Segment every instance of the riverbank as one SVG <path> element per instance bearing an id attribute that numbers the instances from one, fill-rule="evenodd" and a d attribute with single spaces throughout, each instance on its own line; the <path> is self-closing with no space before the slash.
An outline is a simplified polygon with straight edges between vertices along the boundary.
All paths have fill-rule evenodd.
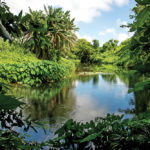
<path id="1" fill-rule="evenodd" d="M 58 62 L 56 61 L 43 60 L 37 59 L 35 55 L 31 53 L 26 51 L 25 49 L 18 45 L 12 44 L 11 45 L 6 41 L 5 43 L 1 38 L 0 41 L 0 81 L 4 81 L 10 83 L 15 83 L 24 85 L 37 86 L 41 84 L 50 83 L 55 83 L 70 77 L 75 71 L 75 63 L 62 57 Z"/>
<path id="2" fill-rule="evenodd" d="M 139 113 L 146 111 L 149 107 L 149 91 L 137 92 L 132 93 L 128 95 L 128 89 L 133 87 L 134 84 L 144 78 L 140 76 L 135 76 L 135 74 L 124 74 L 125 70 L 122 74 L 103 74 L 83 76 L 79 76 L 69 84 L 67 83 L 59 92 L 59 88 L 52 89 L 47 86 L 35 89 L 31 88 L 27 89 L 27 88 L 14 87 L 11 92 L 15 94 L 14 97 L 24 97 L 24 102 L 28 105 L 24 108 L 23 106 L 23 116 L 31 115 L 31 119 L 37 122 L 41 122 L 38 124 L 34 124 L 35 129 L 38 131 L 37 133 L 29 130 L 28 134 L 33 136 L 29 137 L 26 137 L 26 141 L 30 140 L 31 141 L 42 142 L 46 140 L 46 144 L 50 144 L 48 139 L 54 139 L 54 132 L 58 129 L 65 131 L 63 136 L 57 135 L 58 140 L 50 140 L 52 142 L 61 144 L 60 138 L 64 139 L 65 144 L 65 139 L 69 139 L 69 136 L 64 136 L 70 132 L 75 136 L 70 138 L 75 144 L 74 137 L 77 137 L 78 141 L 85 139 L 86 137 L 95 135 L 92 141 L 90 138 L 88 142 L 92 142 L 96 140 L 101 141 L 104 143 L 105 139 L 100 139 L 101 136 L 106 137 L 105 135 L 108 135 L 108 144 L 109 142 L 113 143 L 112 139 L 114 138 L 114 133 L 129 140 L 124 140 L 124 143 L 129 142 L 135 142 L 138 140 L 137 144 L 139 147 L 138 143 L 142 143 L 140 139 L 135 138 L 130 141 L 131 137 L 147 136 L 144 131 L 141 134 L 141 129 L 145 129 L 149 128 L 149 118 L 148 114 L 143 114 L 139 118 Z M 90 121 L 99 117 L 103 117 L 103 119 L 99 121 Z M 128 133 L 127 126 L 130 131 L 132 130 L 133 135 Z M 96 124 L 105 125 L 99 128 Z M 74 120 L 65 122 L 72 117 Z M 115 115 L 109 115 L 106 117 L 107 113 L 111 114 L 115 113 Z M 83 133 L 79 138 L 78 132 Z M 44 134 L 43 128 L 45 127 L 46 134 Z M 117 115 L 121 115 L 124 114 L 124 117 L 116 116 Z M 83 142 L 84 147 L 87 142 Z M 144 140 L 145 144 L 147 143 L 147 140 Z M 110 126 L 112 130 L 108 130 Z M 130 119 L 134 117 L 133 121 Z M 130 120 L 123 120 L 128 118 Z M 80 130 L 88 132 L 81 132 Z M 144 118 L 147 115 L 147 119 Z M 74 125 L 76 128 L 74 129 Z M 68 141 L 68 145 L 70 144 Z M 56 146 L 52 144 L 54 147 Z"/>

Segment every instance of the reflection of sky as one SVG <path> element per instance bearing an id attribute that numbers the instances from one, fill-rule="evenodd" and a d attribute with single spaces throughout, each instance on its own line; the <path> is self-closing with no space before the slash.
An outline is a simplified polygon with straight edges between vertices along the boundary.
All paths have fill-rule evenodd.
<path id="1" fill-rule="evenodd" d="M 129 100 L 133 98 L 133 94 L 128 94 L 128 87 L 121 81 L 117 77 L 116 83 L 111 82 L 107 81 L 104 80 L 100 74 L 99 77 L 99 81 L 97 85 L 94 85 L 91 79 L 89 82 L 83 83 L 80 81 L 77 82 L 77 85 L 75 89 L 75 92 L 77 96 L 77 110 L 75 110 L 75 112 L 74 116 L 76 119 L 83 120 L 87 120 L 94 119 L 95 117 L 107 115 L 105 114 L 110 113 L 118 113 L 118 109 L 124 109 L 129 108 Z"/>
<path id="2" fill-rule="evenodd" d="M 79 121 L 89 121 L 96 118 L 97 117 L 106 116 L 107 113 L 114 113 L 118 115 L 123 113 L 117 111 L 120 109 L 125 110 L 125 109 L 134 107 L 133 105 L 129 105 L 130 101 L 130 99 L 134 99 L 133 93 L 128 94 L 128 88 L 117 76 L 116 81 L 117 82 L 112 82 L 103 78 L 102 75 L 98 76 L 99 80 L 98 81 L 95 85 L 93 82 L 93 78 L 92 78 L 88 81 L 77 80 L 72 83 L 74 86 L 70 88 L 69 93 L 67 93 L 67 96 L 63 102 L 64 103 L 58 104 L 56 105 L 52 113 L 52 117 L 48 118 L 43 118 L 40 120 L 42 123 L 50 125 L 50 129 L 47 129 L 47 134 L 45 134 L 43 129 L 39 126 L 35 125 L 34 127 L 38 130 L 38 133 L 36 133 L 32 130 L 29 131 L 30 135 L 32 135 L 32 137 L 27 140 L 33 139 L 31 140 L 39 141 L 48 140 L 48 139 L 53 137 L 54 135 L 54 131 L 66 120 L 70 118 L 72 118 Z M 131 118 L 132 116 L 133 115 L 126 114 L 124 118 Z M 50 122 L 50 120 L 54 121 L 55 122 Z M 83 79 L 85 78 L 83 75 Z M 46 121 L 45 123 L 43 122 Z"/>

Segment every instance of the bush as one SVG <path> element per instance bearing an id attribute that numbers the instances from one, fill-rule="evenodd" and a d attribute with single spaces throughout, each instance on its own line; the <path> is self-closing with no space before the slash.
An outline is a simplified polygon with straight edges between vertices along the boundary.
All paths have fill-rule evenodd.
<path id="1" fill-rule="evenodd" d="M 72 149 L 76 148 L 77 149 L 91 149 L 114 150 L 118 149 L 123 150 L 130 149 L 130 150 L 134 149 L 139 150 L 145 149 L 149 149 L 150 145 L 149 141 L 150 137 L 150 124 L 145 122 L 131 120 L 133 121 L 127 120 L 123 120 L 123 116 L 117 116 L 108 114 L 105 118 L 98 118 L 94 121 L 92 121 L 85 123 L 77 122 L 71 119 L 66 122 L 61 128 L 57 130 L 55 134 L 59 135 L 58 136 L 50 142 L 53 147 L 57 148 Z"/>
<path id="2" fill-rule="evenodd" d="M 18 44 L 14 43 L 10 44 L 9 43 L 8 41 L 4 42 L 1 38 L 0 40 L 0 81 L 2 81 L 6 80 L 9 82 L 14 83 L 18 83 L 32 85 L 36 85 L 49 82 L 57 82 L 71 75 L 71 73 L 75 71 L 75 63 L 65 59 L 62 59 L 59 63 L 47 61 L 48 60 L 41 60 L 37 59 L 35 55 L 28 51 L 27 51 Z"/>
<path id="3" fill-rule="evenodd" d="M 0 67 L 0 77 L 12 83 L 19 83 L 31 85 L 36 85 L 49 82 L 58 82 L 63 79 L 67 77 L 72 70 L 73 72 L 74 68 L 71 66 L 73 65 L 68 63 L 60 64 L 53 62 L 48 61 L 44 60 L 46 61 L 41 61 L 33 63 L 32 62 L 19 64 L 1 64 Z"/>
<path id="4" fill-rule="evenodd" d="M 21 47 L 19 44 L 15 43 L 10 44 L 8 41 L 6 41 L 4 42 L 0 37 L 0 64 L 7 63 L 11 64 L 15 64 L 27 62 L 37 62 L 41 60 L 37 59 L 35 55 Z"/>

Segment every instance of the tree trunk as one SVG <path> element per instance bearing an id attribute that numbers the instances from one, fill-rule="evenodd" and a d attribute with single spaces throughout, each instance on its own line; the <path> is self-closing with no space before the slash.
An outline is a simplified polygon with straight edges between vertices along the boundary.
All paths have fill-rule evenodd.
<path id="1" fill-rule="evenodd" d="M 2 33 L 2 37 L 3 37 L 10 40 L 11 41 L 13 41 L 13 39 L 7 30 L 3 25 L 1 19 L 0 20 L 0 33 Z M 0 7 L 1 5 L 1 0 L 0 1 Z"/>

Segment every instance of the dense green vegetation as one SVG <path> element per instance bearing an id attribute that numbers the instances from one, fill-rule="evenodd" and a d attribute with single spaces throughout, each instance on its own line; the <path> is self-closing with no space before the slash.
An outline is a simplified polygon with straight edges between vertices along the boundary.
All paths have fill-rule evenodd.
<path id="1" fill-rule="evenodd" d="M 150 124 L 143 121 L 136 121 L 122 120 L 122 116 L 117 116 L 108 114 L 105 118 L 98 118 L 94 121 L 89 122 L 86 123 L 82 123 L 74 121 L 72 119 L 67 121 L 61 128 L 56 131 L 56 133 L 58 137 L 51 141 L 52 145 L 57 148 L 58 147 L 63 147 L 67 149 L 140 149 L 148 149 L 150 145 L 149 140 L 150 134 L 149 130 L 150 128 Z"/>
<path id="2" fill-rule="evenodd" d="M 149 14 L 150 10 L 149 6 L 149 2 L 147 1 L 144 3 L 143 1 L 137 0 L 137 4 L 133 9 L 134 15 L 130 16 L 133 20 L 133 23 L 122 27 L 126 27 L 130 29 L 130 32 L 134 32 L 134 35 L 130 38 L 118 45 L 118 41 L 112 39 L 105 43 L 100 48 L 98 43 L 97 42 L 95 47 L 95 43 L 92 44 L 84 39 L 78 41 L 77 45 L 75 47 L 73 52 L 77 57 L 77 58 L 81 59 L 81 62 L 85 63 L 87 62 L 92 63 L 107 64 L 111 64 L 119 66 L 121 66 L 132 69 L 136 69 L 140 71 L 150 71 L 150 66 L 149 68 L 150 62 L 150 32 L 150 23 Z"/>
<path id="3" fill-rule="evenodd" d="M 31 85 L 39 85 L 43 83 L 53 82 L 57 82 L 70 76 L 75 70 L 75 64 L 72 62 L 63 58 L 57 62 L 45 60 L 39 60 L 35 55 L 30 52 L 29 52 L 22 47 L 17 44 L 9 44 L 8 41 L 4 42 L 1 38 L 0 40 L 0 54 L 1 52 L 0 59 L 0 78 L 6 81 L 13 83 L 17 83 Z"/>
<path id="4" fill-rule="evenodd" d="M 12 14 L 5 2 L 0 3 L 0 70 L 0 122 L 1 126 L 0 133 L 0 149 L 39 149 L 42 147 L 47 146 L 51 149 L 57 148 L 74 149 L 136 149 L 148 149 L 150 146 L 150 125 L 149 118 L 144 114 L 139 118 L 131 120 L 123 120 L 121 116 L 109 115 L 105 118 L 97 118 L 96 120 L 89 123 L 82 123 L 71 120 L 68 120 L 61 128 L 56 131 L 57 137 L 49 141 L 39 144 L 32 142 L 27 142 L 24 136 L 23 136 L 18 132 L 13 130 L 13 127 L 19 127 L 27 131 L 30 127 L 34 129 L 31 123 L 28 119 L 24 120 L 21 112 L 19 113 L 14 110 L 18 107 L 24 104 L 11 96 L 4 95 L 8 89 L 8 85 L 5 83 L 15 83 L 24 85 L 37 86 L 48 83 L 53 84 L 58 82 L 62 83 L 58 90 L 54 90 L 50 93 L 46 91 L 46 95 L 49 94 L 55 95 L 61 91 L 64 82 L 60 82 L 71 76 L 75 71 L 75 63 L 80 61 L 81 63 L 90 64 L 97 64 L 101 67 L 95 67 L 94 71 L 99 71 L 100 68 L 110 72 L 118 70 L 119 67 L 137 70 L 132 72 L 137 73 L 137 71 L 144 73 L 150 72 L 150 4 L 149 0 L 136 0 L 137 4 L 133 9 L 134 15 L 131 16 L 133 23 L 126 25 L 135 34 L 130 38 L 120 44 L 119 45 L 117 40 L 112 39 L 100 46 L 98 40 L 94 39 L 92 43 L 89 42 L 85 39 L 81 39 L 77 40 L 75 33 L 78 29 L 74 23 L 74 19 L 70 19 L 70 11 L 63 12 L 62 8 L 44 7 L 44 11 L 34 11 L 30 9 L 28 14 L 23 15 L 22 11 L 17 15 Z M 145 77 L 142 82 L 134 84 L 135 88 L 130 90 L 129 92 L 135 91 L 141 91 L 150 88 L 150 80 L 145 80 Z M 108 76 L 104 76 L 105 80 L 110 80 L 115 83 L 115 78 Z M 97 78 L 95 78 L 93 82 L 96 82 Z"/>

